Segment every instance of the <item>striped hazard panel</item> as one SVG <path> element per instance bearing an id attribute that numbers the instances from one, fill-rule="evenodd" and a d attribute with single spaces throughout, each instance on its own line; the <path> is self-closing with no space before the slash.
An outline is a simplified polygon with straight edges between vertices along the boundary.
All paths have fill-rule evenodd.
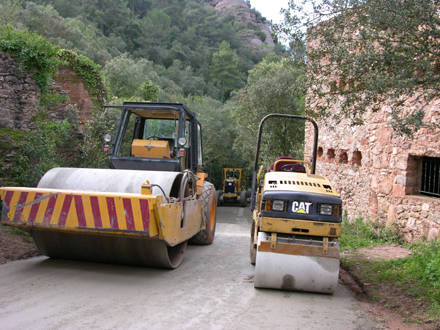
<path id="1" fill-rule="evenodd" d="M 113 194 L 96 192 L 56 190 L 32 188 L 0 188 L 0 196 L 3 201 L 2 214 L 2 223 L 8 224 L 41 227 L 85 229 L 104 229 L 142 232 L 148 233 L 150 225 L 150 214 L 148 196 L 132 194 Z"/>

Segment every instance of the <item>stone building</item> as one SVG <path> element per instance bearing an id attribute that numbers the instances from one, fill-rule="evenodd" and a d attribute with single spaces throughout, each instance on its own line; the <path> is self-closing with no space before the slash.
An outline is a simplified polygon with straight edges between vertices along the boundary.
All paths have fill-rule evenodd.
<path id="1" fill-rule="evenodd" d="M 377 221 L 388 226 L 396 224 L 406 241 L 411 242 L 425 238 L 435 241 L 439 238 L 440 217 L 440 130 L 422 129 L 415 134 L 413 139 L 395 135 L 389 124 L 389 117 L 392 110 L 390 106 L 383 106 L 380 112 L 365 114 L 363 126 L 350 127 L 347 121 L 334 126 L 327 120 L 318 120 L 319 136 L 318 158 L 316 172 L 329 178 L 335 186 L 343 200 L 343 207 L 351 219 L 359 216 L 372 221 Z M 426 109 L 425 123 L 440 123 L 440 98 L 430 103 Z M 306 141 L 306 154 L 311 154 L 311 143 Z M 310 135 L 312 127 L 306 127 Z"/>

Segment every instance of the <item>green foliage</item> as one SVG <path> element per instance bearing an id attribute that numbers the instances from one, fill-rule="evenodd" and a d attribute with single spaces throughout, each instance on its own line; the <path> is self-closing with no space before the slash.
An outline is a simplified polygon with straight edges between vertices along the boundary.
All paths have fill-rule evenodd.
<path id="1" fill-rule="evenodd" d="M 82 167 L 100 168 L 108 168 L 109 164 L 108 159 L 108 155 L 102 151 L 104 141 L 103 138 L 107 133 L 114 137 L 121 114 L 119 109 L 109 108 L 105 108 L 105 109 L 93 112 L 93 119 L 89 121 L 85 124 L 84 131 L 85 132 L 84 143 L 79 147 L 82 153 L 81 164 Z"/>
<path id="2" fill-rule="evenodd" d="M 280 55 L 283 51 L 282 47 L 262 47 L 256 50 L 245 45 L 240 38 L 240 33 L 250 29 L 234 20 L 232 15 L 224 17 L 217 14 L 216 10 L 204 8 L 203 2 L 196 0 L 151 1 L 147 0 L 85 0 L 33 0 L 22 3 L 18 0 L 6 0 L 0 5 L 5 14 L 0 13 L 0 24 L 10 23 L 17 29 L 27 29 L 42 36 L 51 43 L 75 53 L 85 56 L 105 67 L 123 54 L 137 63 L 141 58 L 150 61 L 147 77 L 135 77 L 134 82 L 124 79 L 128 84 L 126 90 L 114 80 L 107 80 L 107 84 L 111 84 L 110 98 L 128 98 L 133 97 L 141 84 L 148 81 L 161 88 L 161 99 L 169 99 L 168 94 L 199 95 L 225 100 L 229 97 L 230 91 L 240 87 L 250 69 L 269 53 L 274 52 Z M 213 75 L 209 67 L 213 64 L 213 55 L 223 41 L 229 43 L 231 52 L 235 53 L 233 65 L 234 70 L 226 83 L 222 70 Z M 250 23 L 251 33 L 257 33 L 262 40 L 266 37 L 257 25 Z"/>
<path id="3" fill-rule="evenodd" d="M 154 84 L 160 83 L 160 79 L 154 71 L 153 63 L 145 59 L 134 60 L 126 53 L 109 61 L 103 71 L 104 78 L 110 97 L 127 98 L 134 97 L 142 84 L 148 81 L 152 82 Z"/>
<path id="4" fill-rule="evenodd" d="M 241 87 L 242 83 L 240 76 L 240 73 L 238 69 L 238 59 L 236 53 L 230 49 L 230 45 L 227 41 L 223 41 L 220 45 L 218 52 L 213 54 L 212 66 L 210 66 L 211 72 L 211 76 L 218 85 L 220 85 L 224 96 L 225 97 L 227 93 L 237 88 Z"/>
<path id="5" fill-rule="evenodd" d="M 61 95 L 57 93 L 46 93 L 41 96 L 40 105 L 45 107 L 48 106 L 55 106 L 63 102 L 68 102 L 69 100 L 68 96 L 66 95 Z"/>
<path id="6" fill-rule="evenodd" d="M 304 110 L 303 77 L 303 71 L 294 68 L 287 59 L 275 63 L 273 56 L 269 57 L 254 67 L 249 73 L 246 88 L 234 95 L 233 100 L 236 104 L 232 114 L 237 126 L 237 136 L 234 147 L 242 152 L 246 164 L 253 164 L 254 160 L 258 129 L 261 119 L 271 113 L 302 114 Z M 304 123 L 276 119 L 268 122 L 262 140 L 260 160 L 268 167 L 278 156 L 290 156 L 303 160 Z"/>
<path id="7" fill-rule="evenodd" d="M 60 165 L 59 161 L 59 157 L 57 153 L 57 147 L 61 145 L 68 137 L 68 132 L 70 125 L 67 120 L 59 122 L 47 121 L 38 118 L 35 123 L 37 127 L 36 131 L 25 138 L 20 145 L 21 152 L 16 154 L 13 174 L 14 173 L 15 179 L 19 185 L 24 186 L 32 187 L 36 186 L 41 177 L 49 170 Z"/>
<path id="8" fill-rule="evenodd" d="M 149 81 L 142 83 L 137 92 L 137 96 L 138 96 L 144 101 L 153 101 L 159 98 L 160 87 L 154 85 Z"/>
<path id="9" fill-rule="evenodd" d="M 291 1 L 285 15 L 285 22 L 275 27 L 280 34 L 290 40 L 295 49 L 308 44 L 306 53 L 308 74 L 308 86 L 310 94 L 308 105 L 319 115 L 324 116 L 331 115 L 337 120 L 348 117 L 353 125 L 362 124 L 366 111 L 380 111 L 386 103 L 392 110 L 391 123 L 397 133 L 410 136 L 421 127 L 431 125 L 422 120 L 426 106 L 435 98 L 440 96 L 440 77 L 438 73 L 440 60 L 440 45 L 438 41 L 440 33 L 440 18 L 438 14 L 438 3 L 430 0 L 414 0 L 410 1 L 390 0 L 356 0 L 344 2 L 333 0 L 307 0 L 301 3 Z M 338 113 L 331 111 L 337 103 Z"/>
<path id="10" fill-rule="evenodd" d="M 19 0 L 2 0 L 0 4 L 0 26 L 4 27 L 9 24 L 13 24 L 17 22 L 22 8 Z"/>
<path id="11" fill-rule="evenodd" d="M 9 24 L 8 26 L 0 28 L 0 49 L 15 56 L 19 60 L 22 65 L 22 69 L 34 73 L 32 77 L 42 89 L 42 93 L 47 92 L 48 84 L 51 80 L 51 75 L 55 73 L 58 63 L 56 55 L 59 49 L 58 47 L 51 44 L 38 35 L 27 31 L 16 31 Z"/>

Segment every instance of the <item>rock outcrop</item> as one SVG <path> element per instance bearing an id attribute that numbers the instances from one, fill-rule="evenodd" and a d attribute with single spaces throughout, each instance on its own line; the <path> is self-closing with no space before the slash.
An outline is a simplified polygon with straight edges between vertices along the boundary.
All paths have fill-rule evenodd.
<path id="1" fill-rule="evenodd" d="M 260 28 L 260 32 L 264 33 L 265 37 L 260 33 L 251 28 L 244 29 L 238 33 L 244 42 L 246 44 L 254 49 L 258 49 L 261 45 L 274 46 L 274 42 L 267 22 L 251 8 L 250 2 L 243 0 L 213 0 L 205 3 L 205 7 L 217 10 L 218 15 L 224 16 L 233 15 L 236 21 L 241 23 L 245 27 L 249 27 L 248 23 L 254 24 Z"/>

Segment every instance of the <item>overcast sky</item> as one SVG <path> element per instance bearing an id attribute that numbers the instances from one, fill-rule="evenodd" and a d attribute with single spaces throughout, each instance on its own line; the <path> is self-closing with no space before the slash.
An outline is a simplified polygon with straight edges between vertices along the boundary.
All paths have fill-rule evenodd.
<path id="1" fill-rule="evenodd" d="M 288 0 L 250 0 L 251 7 L 252 7 L 259 11 L 262 15 L 264 17 L 268 20 L 272 20 L 274 23 L 278 23 L 284 19 L 280 13 L 281 8 L 288 8 Z"/>

